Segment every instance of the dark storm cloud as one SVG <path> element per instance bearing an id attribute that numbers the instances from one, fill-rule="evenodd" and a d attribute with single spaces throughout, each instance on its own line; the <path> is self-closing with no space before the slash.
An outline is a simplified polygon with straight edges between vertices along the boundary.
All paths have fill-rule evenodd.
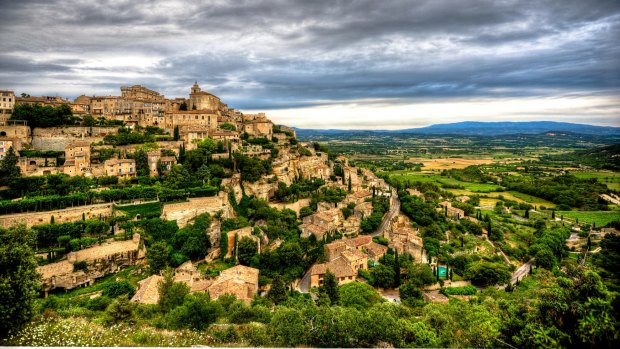
<path id="1" fill-rule="evenodd" d="M 24 1 L 4 3 L 0 18 L 0 28 L 7 39 L 0 42 L 0 77 L 3 88 L 34 87 L 37 77 L 48 78 L 48 88 L 74 83 L 76 90 L 62 89 L 71 96 L 81 95 L 83 86 L 105 87 L 106 94 L 113 85 L 141 83 L 171 96 L 184 96 L 195 79 L 234 107 L 274 109 L 326 105 L 351 100 L 392 99 L 393 103 L 444 98 L 542 96 L 571 93 L 612 93 L 620 90 L 620 44 L 620 1 L 545 0 L 469 1 L 432 0 L 420 1 L 182 1 L 60 1 Z"/>

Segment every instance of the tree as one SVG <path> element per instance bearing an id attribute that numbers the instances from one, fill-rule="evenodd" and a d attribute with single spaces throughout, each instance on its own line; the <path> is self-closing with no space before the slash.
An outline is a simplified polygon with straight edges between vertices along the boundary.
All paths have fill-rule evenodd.
<path id="1" fill-rule="evenodd" d="M 178 141 L 180 138 L 180 134 L 179 127 L 178 125 L 174 127 L 173 132 L 173 139 L 174 141 Z"/>
<path id="2" fill-rule="evenodd" d="M 397 289 L 400 285 L 401 281 L 401 269 L 398 251 L 395 251 L 394 262 L 394 283 L 393 287 Z"/>
<path id="3" fill-rule="evenodd" d="M 131 320 L 133 316 L 133 312 L 135 308 L 135 303 L 132 303 L 127 295 L 116 298 L 107 308 L 106 311 L 106 323 L 116 323 L 123 322 Z"/>
<path id="4" fill-rule="evenodd" d="M 556 264 L 556 259 L 553 253 L 549 248 L 545 247 L 546 248 L 542 248 L 536 253 L 535 257 L 536 261 L 536 266 L 551 270 Z"/>
<path id="5" fill-rule="evenodd" d="M 169 268 L 164 271 L 163 280 L 158 284 L 159 296 L 158 304 L 162 313 L 167 313 L 184 302 L 185 297 L 189 294 L 189 287 L 184 283 L 174 281 L 174 269 Z"/>
<path id="6" fill-rule="evenodd" d="M 371 269 L 371 275 L 374 280 L 374 286 L 385 288 L 389 288 L 393 287 L 394 283 L 395 276 L 394 269 L 390 267 L 383 265 L 379 265 Z"/>
<path id="7" fill-rule="evenodd" d="M 170 329 L 188 328 L 199 331 L 206 329 L 211 324 L 215 322 L 222 308 L 218 303 L 211 301 L 208 294 L 204 293 L 198 293 L 194 294 L 191 294 L 185 297 L 183 304 L 173 309 L 166 317 L 166 323 Z"/>
<path id="8" fill-rule="evenodd" d="M 326 293 L 329 298 L 332 305 L 337 304 L 339 300 L 338 287 L 338 283 L 334 274 L 328 270 L 324 276 L 323 284 L 319 289 Z"/>
<path id="9" fill-rule="evenodd" d="M 382 297 L 379 294 L 373 287 L 366 283 L 356 282 L 350 282 L 339 287 L 339 294 L 340 304 L 343 306 L 356 308 L 360 310 L 364 310 L 369 308 L 375 304 L 383 301 Z"/>
<path id="10" fill-rule="evenodd" d="M 0 337 L 5 338 L 10 331 L 17 330 L 29 321 L 34 314 L 34 306 L 38 293 L 39 288 L 40 276 L 36 270 L 37 264 L 32 247 L 35 241 L 35 234 L 23 224 L 7 230 L 0 227 Z"/>
<path id="11" fill-rule="evenodd" d="M 276 274 L 274 278 L 270 289 L 266 297 L 271 300 L 276 305 L 286 301 L 288 297 L 285 285 L 280 275 Z"/>
<path id="12" fill-rule="evenodd" d="M 179 110 L 182 111 L 186 111 L 188 110 L 188 106 L 186 102 L 184 100 L 179 106 Z"/>
<path id="13" fill-rule="evenodd" d="M 18 157 L 14 150 L 12 146 L 9 148 L 5 157 L 0 164 L 0 184 L 5 185 L 11 182 L 11 180 L 21 177 L 21 170 L 17 165 L 18 161 Z"/>
<path id="14" fill-rule="evenodd" d="M 352 185 L 351 176 L 349 176 L 348 179 L 348 192 L 351 193 L 352 189 Z"/>
<path id="15" fill-rule="evenodd" d="M 399 286 L 399 295 L 402 302 L 407 305 L 411 306 L 415 304 L 417 300 L 422 300 L 422 292 L 419 287 L 417 283 L 412 280 L 408 280 L 408 281 Z"/>
<path id="16" fill-rule="evenodd" d="M 151 273 L 155 274 L 163 269 L 168 266 L 168 264 L 170 253 L 168 245 L 163 241 L 158 241 L 151 246 L 147 251 L 146 256 L 149 266 Z"/>
<path id="17" fill-rule="evenodd" d="M 256 241 L 250 237 L 246 236 L 239 240 L 237 246 L 237 256 L 240 264 L 248 266 L 251 264 L 253 258 L 258 251 L 258 245 Z"/>
<path id="18" fill-rule="evenodd" d="M 479 261 L 471 264 L 468 268 L 465 276 L 471 280 L 473 285 L 486 286 L 506 283 L 510 280 L 511 274 L 508 266 L 502 263 L 496 263 L 484 261 Z"/>

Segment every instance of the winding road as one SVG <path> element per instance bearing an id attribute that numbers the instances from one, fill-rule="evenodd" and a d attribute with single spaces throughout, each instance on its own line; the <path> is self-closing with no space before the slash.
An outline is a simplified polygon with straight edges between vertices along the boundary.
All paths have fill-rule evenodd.
<path id="1" fill-rule="evenodd" d="M 379 236 L 383 236 L 385 230 L 389 225 L 395 214 L 397 214 L 400 210 L 400 201 L 397 194 L 396 190 L 393 188 L 391 188 L 391 194 L 392 192 L 391 199 L 390 209 L 384 217 L 382 223 L 376 231 L 370 234 L 372 237 Z"/>

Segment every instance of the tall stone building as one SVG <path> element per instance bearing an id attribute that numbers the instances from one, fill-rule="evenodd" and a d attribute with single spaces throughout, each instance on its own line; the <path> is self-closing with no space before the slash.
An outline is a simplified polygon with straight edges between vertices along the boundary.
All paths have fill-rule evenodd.
<path id="1" fill-rule="evenodd" d="M 5 124 L 12 114 L 13 109 L 15 104 L 15 96 L 13 91 L 7 90 L 0 90 L 0 123 Z"/>
<path id="2" fill-rule="evenodd" d="M 202 91 L 196 81 L 191 89 L 189 101 L 188 105 L 188 109 L 193 110 L 209 110 L 214 113 L 222 108 L 222 104 L 220 99 L 216 96 L 206 91 Z"/>

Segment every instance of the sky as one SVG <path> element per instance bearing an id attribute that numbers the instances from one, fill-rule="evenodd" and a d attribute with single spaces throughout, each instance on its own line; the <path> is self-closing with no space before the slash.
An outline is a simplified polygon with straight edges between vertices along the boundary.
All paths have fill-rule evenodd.
<path id="1" fill-rule="evenodd" d="M 274 122 L 303 128 L 398 129 L 461 121 L 521 121 L 546 120 L 620 126 L 620 0 L 515 0 L 505 1 L 455 0 L 263 1 L 259 0 L 201 1 L 139 1 L 21 0 L 0 2 L 0 88 L 33 95 L 57 95 L 73 99 L 80 95 L 120 95 L 120 86 L 140 84 L 163 93 L 168 98 L 187 97 L 194 81 L 229 105 L 244 112 L 265 112 Z"/>

